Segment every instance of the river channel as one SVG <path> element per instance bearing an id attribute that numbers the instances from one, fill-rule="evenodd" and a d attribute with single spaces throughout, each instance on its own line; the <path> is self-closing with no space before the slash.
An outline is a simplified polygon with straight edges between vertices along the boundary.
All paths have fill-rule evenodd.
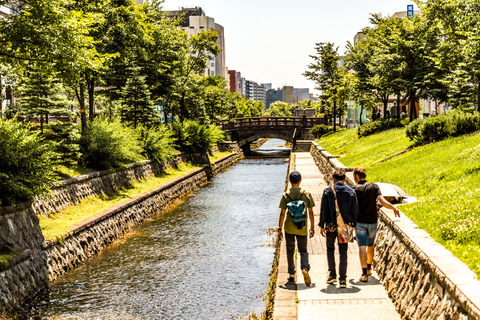
<path id="1" fill-rule="evenodd" d="M 284 188 L 287 166 L 284 158 L 264 159 L 245 159 L 225 172 L 213 178 L 211 182 L 170 211 L 147 222 L 139 229 L 116 242 L 101 253 L 54 282 L 16 315 L 16 319 L 240 319 L 252 313 L 260 314 L 267 304 L 262 297 L 267 292 L 274 251 L 273 245 L 274 235 L 267 230 L 278 225 L 279 199 Z M 283 144 L 281 140 L 268 141 L 267 146 Z"/>

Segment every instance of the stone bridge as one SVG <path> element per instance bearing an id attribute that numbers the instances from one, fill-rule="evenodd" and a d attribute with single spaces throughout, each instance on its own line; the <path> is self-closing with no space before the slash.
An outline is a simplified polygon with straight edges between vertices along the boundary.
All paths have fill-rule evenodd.
<path id="1" fill-rule="evenodd" d="M 295 146 L 297 140 L 314 140 L 314 136 L 310 132 L 313 126 L 324 123 L 324 118 L 310 117 L 302 116 L 304 117 L 259 117 L 237 118 L 232 119 L 228 122 L 222 124 L 222 129 L 229 133 L 232 141 L 237 141 L 247 156 L 249 154 L 250 146 L 252 142 L 261 138 L 276 138 L 284 140 Z"/>

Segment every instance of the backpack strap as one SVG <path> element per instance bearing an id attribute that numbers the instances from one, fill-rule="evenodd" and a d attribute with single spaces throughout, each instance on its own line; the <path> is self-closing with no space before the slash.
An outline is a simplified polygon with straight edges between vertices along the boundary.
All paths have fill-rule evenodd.
<path id="1" fill-rule="evenodd" d="M 289 202 L 295 201 L 287 194 L 289 193 L 285 192 L 285 196 L 288 197 L 289 201 L 290 200 Z M 302 199 L 304 194 L 305 194 L 305 192 L 303 189 L 300 196 L 301 197 L 297 200 L 301 200 Z"/>

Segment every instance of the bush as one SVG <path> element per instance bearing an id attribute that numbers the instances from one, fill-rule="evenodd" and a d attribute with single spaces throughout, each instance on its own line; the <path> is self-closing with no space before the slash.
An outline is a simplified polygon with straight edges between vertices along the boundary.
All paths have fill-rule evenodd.
<path id="1" fill-rule="evenodd" d="M 222 142 L 225 138 L 225 134 L 219 127 L 211 125 L 212 126 L 201 125 L 194 121 L 190 120 L 186 120 L 182 123 L 178 122 L 174 122 L 172 127 L 174 132 L 175 143 L 179 148 L 181 152 L 190 153 L 204 153 L 213 149 L 214 145 L 218 142 Z"/>
<path id="2" fill-rule="evenodd" d="M 173 133 L 168 126 L 164 125 L 159 125 L 151 127 L 150 128 L 143 125 L 139 125 L 136 130 L 139 136 L 143 151 L 142 153 L 146 158 L 160 162 L 167 160 L 171 160 L 176 150 L 174 146 L 174 142 Z"/>
<path id="3" fill-rule="evenodd" d="M 410 123 L 406 128 L 406 136 L 417 144 L 430 141 L 438 141 L 450 137 L 460 136 L 461 135 L 474 132 L 480 130 L 480 114 L 476 112 L 472 114 L 459 111 L 450 112 L 444 113 L 436 117 L 421 119 L 417 119 Z"/>
<path id="4" fill-rule="evenodd" d="M 395 128 L 404 127 L 404 126 L 401 121 L 395 120 L 397 119 L 393 119 L 391 120 L 383 120 L 375 121 L 363 124 L 362 126 L 358 127 L 358 135 L 359 137 L 363 137 L 371 135 L 380 132 Z"/>
<path id="5" fill-rule="evenodd" d="M 52 159 L 57 156 L 53 150 L 54 146 L 50 143 L 44 142 L 38 133 L 32 133 L 28 127 L 16 121 L 16 119 L 10 120 L 0 120 L 0 205 L 5 206 L 34 200 L 35 196 L 48 196 L 50 192 L 48 185 L 58 178 L 54 172 L 54 164 Z"/>
<path id="6" fill-rule="evenodd" d="M 80 147 L 84 162 L 84 166 L 97 169 L 109 169 L 133 162 L 143 159 L 141 154 L 143 151 L 141 147 L 138 135 L 134 129 L 122 124 L 118 118 L 110 120 L 108 118 L 98 117 L 93 121 L 88 123 L 84 131 L 80 140 Z"/>
<path id="7" fill-rule="evenodd" d="M 328 126 L 324 124 L 314 126 L 311 130 L 311 133 L 317 138 L 319 138 L 325 134 L 327 134 L 330 130 Z"/>

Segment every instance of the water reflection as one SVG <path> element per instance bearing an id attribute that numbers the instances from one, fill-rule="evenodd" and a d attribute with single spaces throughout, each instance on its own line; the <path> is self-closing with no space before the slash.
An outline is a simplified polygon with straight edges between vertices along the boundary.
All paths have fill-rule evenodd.
<path id="1" fill-rule="evenodd" d="M 287 163 L 280 159 L 247 159 L 213 179 L 211 183 L 185 202 L 166 214 L 145 224 L 140 230 L 115 243 L 99 255 L 55 282 L 17 315 L 17 319 L 237 319 L 252 313 L 260 313 L 265 309 L 265 303 L 261 297 L 267 290 L 274 250 L 267 244 L 272 240 L 266 229 L 276 226 L 278 218 L 278 200 L 284 186 Z"/>
<path id="2" fill-rule="evenodd" d="M 287 156 L 291 153 L 291 148 L 286 146 L 286 141 L 279 139 L 270 139 L 264 143 L 260 148 L 256 149 L 252 149 L 250 155 L 253 156 L 264 156 L 268 157 L 273 156 Z"/>

